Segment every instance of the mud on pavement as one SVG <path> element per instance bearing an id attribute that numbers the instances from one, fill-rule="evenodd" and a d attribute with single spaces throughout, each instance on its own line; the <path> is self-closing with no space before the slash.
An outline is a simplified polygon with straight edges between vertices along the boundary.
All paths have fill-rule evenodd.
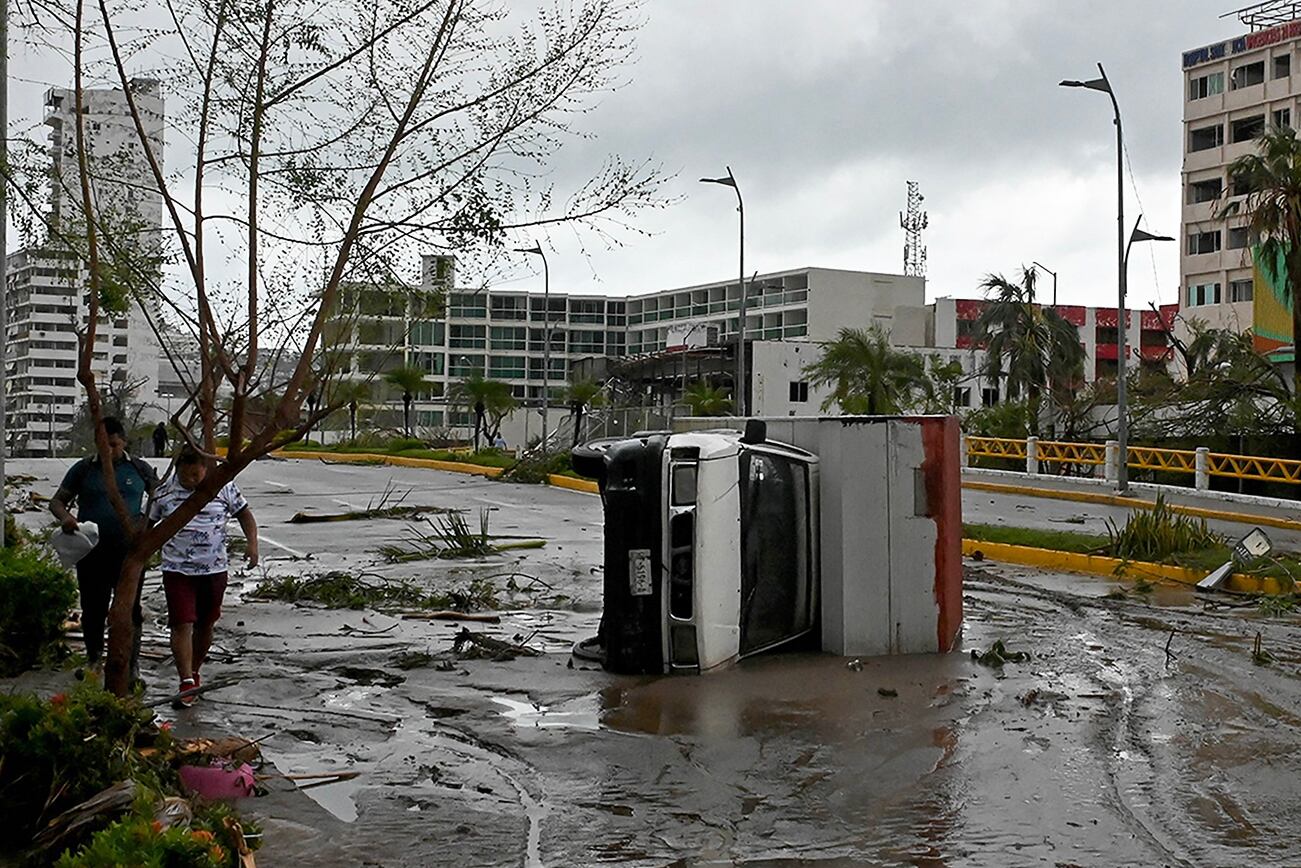
<path id="1" fill-rule="evenodd" d="M 1183 590 L 1108 600 L 1109 582 L 984 565 L 967 567 L 965 650 L 957 654 L 853 661 L 816 655 L 771 656 L 704 677 L 629 678 L 571 665 L 568 644 L 595 631 L 600 601 L 600 502 L 574 493 L 417 471 L 355 467 L 329 474 L 292 462 L 263 462 L 241 483 L 284 559 L 269 562 L 273 576 L 345 567 L 381 571 L 439 588 L 483 576 L 515 574 L 514 591 L 499 577 L 502 623 L 467 625 L 236 599 L 218 627 L 220 673 L 243 679 L 179 715 L 178 728 L 264 736 L 263 752 L 285 774 L 357 769 L 356 779 L 300 792 L 283 782 L 242 807 L 266 823 L 261 860 L 270 865 L 916 865 L 1301 864 L 1291 821 L 1301 804 L 1299 735 L 1301 638 L 1296 621 L 1209 610 Z M 546 538 L 548 546 L 479 563 L 379 564 L 376 523 L 291 526 L 282 522 L 303 507 L 351 504 L 390 483 L 420 485 L 419 502 L 492 509 L 493 531 Z M 462 626 L 545 652 L 511 659 L 461 659 L 448 652 Z M 986 667 L 969 655 L 998 641 L 1030 659 Z M 156 659 L 151 682 L 159 691 L 171 683 L 166 659 Z M 1251 653 L 1258 632 L 1273 662 L 1256 666 Z"/>

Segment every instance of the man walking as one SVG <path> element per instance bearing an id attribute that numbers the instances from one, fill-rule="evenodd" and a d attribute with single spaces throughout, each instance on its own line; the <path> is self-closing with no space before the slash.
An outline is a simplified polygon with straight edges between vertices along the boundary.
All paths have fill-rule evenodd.
<path id="1" fill-rule="evenodd" d="M 89 666 L 101 669 L 106 621 L 128 549 L 129 535 L 110 499 L 100 458 L 97 454 L 80 459 L 68 471 L 50 502 L 50 511 L 60 523 L 64 533 L 76 533 L 80 521 L 93 521 L 99 528 L 98 543 L 76 566 L 82 613 L 82 629 Z M 116 417 L 104 417 L 100 424 L 108 441 L 116 487 L 126 505 L 127 518 L 135 530 L 142 529 L 144 504 L 159 482 L 155 471 L 144 460 L 127 455 L 127 440 L 123 425 Z M 138 582 L 132 615 L 134 633 L 129 673 L 132 682 L 138 681 L 138 660 L 143 619 Z M 77 509 L 76 517 L 70 511 L 75 501 Z"/>
<path id="2" fill-rule="evenodd" d="M 164 457 L 168 442 L 168 435 L 165 423 L 160 421 L 154 430 L 152 436 L 154 451 L 154 457 L 159 458 Z"/>

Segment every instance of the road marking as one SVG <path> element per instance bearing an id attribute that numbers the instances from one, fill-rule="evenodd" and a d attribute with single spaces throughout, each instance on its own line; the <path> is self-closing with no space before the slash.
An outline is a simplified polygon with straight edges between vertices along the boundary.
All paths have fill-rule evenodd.
<path id="1" fill-rule="evenodd" d="M 259 532 L 259 540 L 270 544 L 281 549 L 296 558 L 305 559 L 307 555 L 297 550 L 283 544 Z"/>
<path id="2" fill-rule="evenodd" d="M 505 508 L 514 508 L 522 506 L 523 504 L 519 502 L 505 502 L 484 497 L 476 496 L 471 499 L 484 503 Z"/>
<path id="3" fill-rule="evenodd" d="M 291 488 L 289 485 L 273 480 L 265 480 L 265 484 L 276 486 L 287 490 Z"/>
<path id="4" fill-rule="evenodd" d="M 341 499 L 335 498 L 331 498 L 332 502 L 339 504 L 349 509 L 353 509 L 353 505 L 349 502 Z"/>

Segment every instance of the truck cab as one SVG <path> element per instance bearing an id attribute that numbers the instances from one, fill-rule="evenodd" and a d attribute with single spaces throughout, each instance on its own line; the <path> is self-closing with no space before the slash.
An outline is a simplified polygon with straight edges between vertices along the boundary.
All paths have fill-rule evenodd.
<path id="1" fill-rule="evenodd" d="M 587 444 L 574 451 L 574 469 L 599 481 L 605 509 L 604 610 L 598 639 L 606 668 L 621 673 L 700 673 L 816 635 L 819 606 L 819 459 L 812 453 L 784 443 L 767 441 L 762 422 L 751 422 L 746 431 L 708 430 L 683 433 L 647 432 L 625 439 Z"/>

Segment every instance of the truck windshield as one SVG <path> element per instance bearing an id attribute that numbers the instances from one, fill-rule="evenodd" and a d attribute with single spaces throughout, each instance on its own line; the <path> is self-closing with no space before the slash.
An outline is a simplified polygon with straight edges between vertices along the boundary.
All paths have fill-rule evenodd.
<path id="1" fill-rule="evenodd" d="M 747 450 L 740 455 L 741 547 L 741 580 L 740 654 L 753 653 L 796 637 L 812 628 L 810 581 L 808 473 L 806 465 L 777 455 Z"/>

